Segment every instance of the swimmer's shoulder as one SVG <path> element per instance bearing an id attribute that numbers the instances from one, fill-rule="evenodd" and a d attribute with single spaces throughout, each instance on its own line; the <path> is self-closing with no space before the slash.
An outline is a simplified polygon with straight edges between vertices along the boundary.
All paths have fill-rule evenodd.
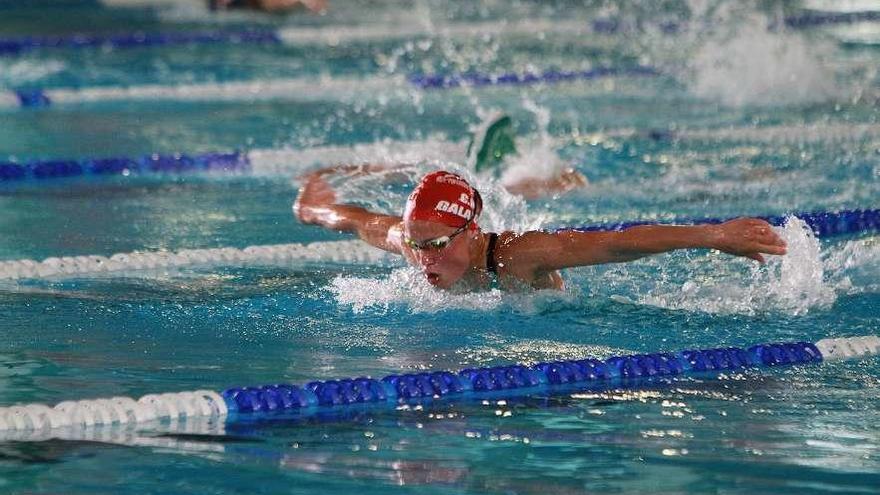
<path id="1" fill-rule="evenodd" d="M 405 251 L 405 244 L 403 240 L 404 236 L 403 233 L 404 227 L 403 229 L 404 224 L 402 220 L 400 220 L 390 225 L 387 231 L 386 238 L 387 243 L 397 248 L 402 255 Z"/>
<path id="2" fill-rule="evenodd" d="M 557 270 L 540 270 L 541 261 L 546 255 L 539 240 L 547 233 L 536 231 L 521 232 L 505 231 L 498 234 L 494 256 L 499 277 L 503 278 L 511 277 L 536 289 L 563 289 L 563 279 Z"/>

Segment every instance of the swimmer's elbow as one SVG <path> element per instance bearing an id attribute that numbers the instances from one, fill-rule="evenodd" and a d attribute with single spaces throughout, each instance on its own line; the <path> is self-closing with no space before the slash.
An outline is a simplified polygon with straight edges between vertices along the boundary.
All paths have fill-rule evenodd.
<path id="1" fill-rule="evenodd" d="M 305 224 L 315 224 L 325 226 L 320 215 L 317 212 L 315 206 L 304 202 L 297 199 L 292 206 L 293 216 L 302 223 Z"/>
<path id="2" fill-rule="evenodd" d="M 307 224 L 311 223 L 309 219 L 307 212 L 309 208 L 303 205 L 299 198 L 293 202 L 292 207 L 292 211 L 295 218 L 302 223 Z"/>

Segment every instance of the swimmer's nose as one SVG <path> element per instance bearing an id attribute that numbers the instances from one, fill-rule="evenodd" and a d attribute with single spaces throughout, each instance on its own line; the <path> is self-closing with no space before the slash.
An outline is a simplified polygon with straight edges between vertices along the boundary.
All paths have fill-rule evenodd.
<path id="1" fill-rule="evenodd" d="M 418 252 L 418 259 L 420 263 L 424 266 L 435 264 L 440 258 L 441 251 L 427 250 L 423 250 Z"/>

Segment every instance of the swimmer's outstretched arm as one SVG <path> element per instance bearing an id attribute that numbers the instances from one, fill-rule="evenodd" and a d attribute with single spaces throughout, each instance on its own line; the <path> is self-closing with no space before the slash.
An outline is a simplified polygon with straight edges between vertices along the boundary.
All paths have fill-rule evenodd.
<path id="1" fill-rule="evenodd" d="M 329 229 L 346 232 L 356 233 L 361 239 L 369 244 L 384 250 L 400 254 L 402 249 L 399 241 L 401 217 L 379 214 L 361 207 L 337 203 L 336 193 L 325 179 L 326 175 L 337 173 L 370 173 L 370 166 L 341 166 L 321 170 L 304 176 L 297 199 L 293 205 L 294 214 L 302 223 L 319 225 Z"/>
<path id="2" fill-rule="evenodd" d="M 647 256 L 676 250 L 697 248 L 714 249 L 734 255 L 746 257 L 764 263 L 763 254 L 782 255 L 786 253 L 786 244 L 764 220 L 749 218 L 740 218 L 720 224 L 687 226 L 648 225 L 632 227 L 620 232 L 579 232 L 575 231 L 543 232 L 529 232 L 513 240 L 508 252 L 512 264 L 538 272 L 549 271 L 570 267 L 631 261 Z"/>

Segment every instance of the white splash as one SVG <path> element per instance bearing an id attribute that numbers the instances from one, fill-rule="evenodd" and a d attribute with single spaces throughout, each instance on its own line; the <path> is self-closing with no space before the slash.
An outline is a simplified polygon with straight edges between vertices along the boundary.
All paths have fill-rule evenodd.
<path id="1" fill-rule="evenodd" d="M 825 253 L 823 260 L 829 279 L 833 280 L 837 289 L 851 294 L 855 293 L 874 292 L 880 291 L 880 236 L 848 241 L 839 249 Z"/>
<path id="2" fill-rule="evenodd" d="M 340 305 L 350 305 L 354 313 L 360 313 L 368 308 L 389 310 L 392 306 L 405 305 L 414 313 L 432 313 L 447 309 L 464 309 L 490 311 L 500 306 L 503 301 L 503 293 L 498 289 L 477 293 L 463 293 L 438 289 L 431 286 L 417 270 L 408 267 L 394 270 L 387 278 L 362 278 L 338 276 L 331 282 L 330 290 Z"/>
<path id="3" fill-rule="evenodd" d="M 509 185 L 516 184 L 528 179 L 549 179 L 557 176 L 567 165 L 561 159 L 556 151 L 557 142 L 548 132 L 551 116 L 550 110 L 527 98 L 522 102 L 525 109 L 534 114 L 537 125 L 537 139 L 521 140 L 516 155 L 504 158 L 507 164 L 501 177 L 502 184 Z"/>
<path id="4" fill-rule="evenodd" d="M 397 306 L 405 306 L 410 313 L 434 313 L 446 310 L 456 310 L 491 311 L 506 307 L 512 311 L 532 314 L 539 312 L 548 305 L 562 301 L 573 301 L 579 297 L 573 293 L 552 290 L 548 290 L 520 293 L 508 292 L 497 289 L 479 292 L 473 292 L 465 290 L 442 290 L 431 286 L 417 270 L 409 267 L 394 270 L 385 278 L 364 278 L 337 276 L 328 287 L 340 305 L 351 306 L 352 312 L 359 313 L 369 310 L 388 311 Z"/>
<path id="5" fill-rule="evenodd" d="M 768 20 L 762 15 L 752 14 L 743 19 L 732 34 L 725 33 L 708 35 L 688 65 L 692 74 L 691 90 L 696 96 L 718 100 L 727 106 L 762 105 L 783 105 L 825 101 L 836 96 L 834 73 L 822 61 L 831 58 L 829 46 L 813 39 L 807 40 L 803 34 L 778 30 L 772 31 L 768 29 Z"/>
<path id="6" fill-rule="evenodd" d="M 777 230 L 788 244 L 788 254 L 784 256 L 769 256 L 767 264 L 761 267 L 754 265 L 738 276 L 731 267 L 735 262 L 729 258 L 710 257 L 709 262 L 717 276 L 691 279 L 676 288 L 672 282 L 660 283 L 647 295 L 640 298 L 639 302 L 660 307 L 715 313 L 756 314 L 775 311 L 796 315 L 804 314 L 814 309 L 827 308 L 835 302 L 837 295 L 836 287 L 847 287 L 849 283 L 847 279 L 829 280 L 820 253 L 820 244 L 806 224 L 799 219 L 791 217 L 782 228 Z"/>
<path id="7" fill-rule="evenodd" d="M 25 84 L 33 83 L 50 76 L 65 70 L 67 66 L 64 62 L 56 60 L 43 60 L 39 61 L 31 60 L 4 60 L 0 59 L 0 87 L 18 87 Z"/>

